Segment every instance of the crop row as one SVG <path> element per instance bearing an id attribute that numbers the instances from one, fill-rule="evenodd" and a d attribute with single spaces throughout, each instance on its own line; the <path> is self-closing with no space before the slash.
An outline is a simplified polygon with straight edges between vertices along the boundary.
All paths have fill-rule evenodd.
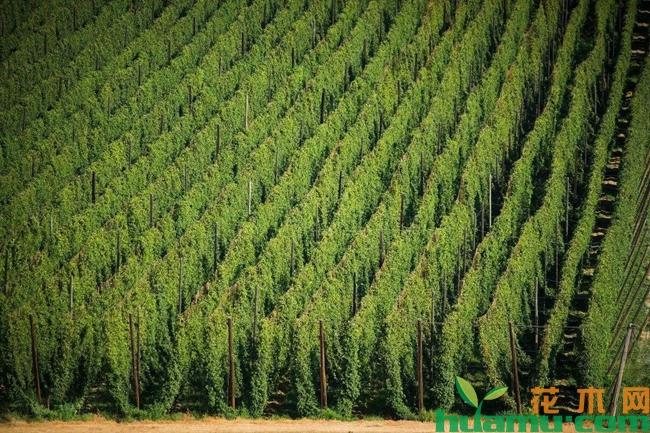
<path id="1" fill-rule="evenodd" d="M 63 189 L 71 189 L 71 182 L 84 185 L 83 193 L 90 191 L 88 175 L 92 170 L 102 174 L 102 167 L 118 151 L 124 153 L 123 162 L 130 145 L 132 163 L 162 133 L 161 120 L 167 129 L 171 129 L 171 123 L 178 116 L 178 97 L 187 100 L 187 87 L 181 82 L 197 66 L 206 65 L 206 56 L 210 51 L 221 50 L 225 69 L 242 56 L 240 39 L 222 34 L 229 31 L 238 32 L 244 28 L 243 18 L 251 19 L 250 27 L 258 19 L 245 13 L 262 7 L 257 5 L 242 9 L 236 2 L 227 1 L 220 8 L 213 2 L 197 1 L 189 12 L 190 3 L 180 3 L 167 9 L 150 29 L 134 41 L 105 67 L 77 82 L 40 121 L 34 122 L 21 134 L 7 138 L 8 159 L 14 159 L 18 162 L 4 171 L 2 179 L 6 186 L 3 190 L 2 201 L 9 204 L 2 214 L 10 216 L 11 228 L 2 227 L 6 231 L 26 230 L 21 225 L 26 217 L 42 217 L 45 212 L 34 203 L 44 204 L 44 209 L 53 212 L 54 203 L 58 208 L 68 205 Z M 89 195 L 79 196 L 80 204 L 89 204 Z M 168 45 L 166 37 L 174 38 L 173 45 Z M 197 15 L 197 32 L 192 30 Z M 218 61 L 214 54 L 208 60 Z M 103 183 L 109 179 L 99 178 Z"/>
<path id="2" fill-rule="evenodd" d="M 584 380 L 597 386 L 607 384 L 607 371 L 610 361 L 614 359 L 621 342 L 612 340 L 618 331 L 616 326 L 624 306 L 620 300 L 630 296 L 620 292 L 623 283 L 626 279 L 626 261 L 632 248 L 635 226 L 634 222 L 637 212 L 642 182 L 647 166 L 649 148 L 647 134 L 650 123 L 647 107 L 647 102 L 650 95 L 650 60 L 645 60 L 642 74 L 637 85 L 631 108 L 632 115 L 622 168 L 617 204 L 613 221 L 602 244 L 598 268 L 592 287 L 592 293 L 586 318 L 581 328 L 584 362 Z M 647 294 L 640 290 L 640 297 L 631 300 L 634 305 L 643 304 Z"/>
<path id="3" fill-rule="evenodd" d="M 546 324 L 537 362 L 536 382 L 541 385 L 548 383 L 550 373 L 551 359 L 557 352 L 559 345 L 562 341 L 563 329 L 568 317 L 571 300 L 575 293 L 580 265 L 590 243 L 592 231 L 596 221 L 598 200 L 602 190 L 602 182 L 609 152 L 609 148 L 614 136 L 617 118 L 622 102 L 623 93 L 631 55 L 631 35 L 635 20 L 637 1 L 632 1 L 627 4 L 627 11 L 625 27 L 621 37 L 621 48 L 614 72 L 606 111 L 601 122 L 599 132 L 594 142 L 591 170 L 588 183 L 587 194 L 580 210 L 580 217 L 567 250 L 561 270 L 561 279 L 558 286 L 553 307 Z"/>
<path id="4" fill-rule="evenodd" d="M 125 45 L 142 32 L 147 30 L 154 20 L 156 13 L 162 11 L 163 7 L 157 7 L 154 0 L 150 4 L 144 3 L 134 10 L 131 2 L 123 0 L 96 6 L 97 15 L 89 25 L 65 38 L 50 34 L 46 31 L 30 35 L 38 41 L 36 50 L 37 54 L 34 62 L 24 59 L 9 59 L 6 63 L 6 79 L 0 87 L 0 96 L 7 107 L 2 114 L 2 131 L 8 135 L 19 134 L 31 120 L 42 114 L 44 109 L 53 105 L 63 92 L 63 77 L 79 77 L 99 68 L 102 63 L 116 55 Z"/>
<path id="5" fill-rule="evenodd" d="M 491 303 L 479 321 L 479 341 L 489 377 L 493 383 L 502 381 L 503 374 L 511 371 L 507 350 L 509 338 L 507 322 L 528 323 L 530 319 L 529 309 L 535 299 L 535 285 L 541 272 L 545 272 L 543 264 L 544 256 L 550 256 L 553 251 L 564 248 L 560 222 L 566 217 L 567 177 L 576 176 L 576 158 L 582 143 L 588 139 L 595 117 L 597 101 L 593 99 L 595 87 L 603 71 L 607 53 L 606 43 L 616 9 L 615 1 L 602 0 L 596 3 L 596 25 L 594 41 L 588 57 L 577 67 L 567 114 L 554 141 L 555 145 L 550 166 L 550 175 L 545 184 L 544 197 L 540 207 L 526 222 L 521 230 L 521 234 L 508 259 L 503 273 L 496 283 Z"/>
<path id="6" fill-rule="evenodd" d="M 118 149 L 111 160 L 106 159 L 106 170 L 112 169 L 115 177 L 113 185 L 108 185 L 93 205 L 79 209 L 74 206 L 57 208 L 61 213 L 65 209 L 71 221 L 66 224 L 54 226 L 54 222 L 50 219 L 50 227 L 43 226 L 40 233 L 35 234 L 36 239 L 22 238 L 18 252 L 21 259 L 17 265 L 30 266 L 31 251 L 37 250 L 40 243 L 45 242 L 42 249 L 47 254 L 36 269 L 28 276 L 34 280 L 46 280 L 59 265 L 79 252 L 87 238 L 118 212 L 136 193 L 163 176 L 166 169 L 186 153 L 201 150 L 202 164 L 193 167 L 198 170 L 210 162 L 214 146 L 197 148 L 191 135 L 196 132 L 221 109 L 220 103 L 229 101 L 229 107 L 236 106 L 238 110 L 228 114 L 232 119 L 242 111 L 242 99 L 241 92 L 237 93 L 239 80 L 245 78 L 253 69 L 253 64 L 266 56 L 278 32 L 282 32 L 288 29 L 299 7 L 294 7 L 292 12 L 288 11 L 281 13 L 278 24 L 269 26 L 265 36 L 265 42 L 262 46 L 255 45 L 246 58 L 221 76 L 216 70 L 214 79 L 222 86 L 216 91 L 204 90 L 192 104 L 193 113 L 191 119 L 186 116 L 180 119 L 172 130 L 164 133 L 158 140 L 150 145 L 147 155 L 128 167 L 125 148 Z M 267 95 L 258 92 L 250 96 L 257 97 L 249 107 L 261 111 L 267 101 Z M 170 192 L 160 196 L 160 200 L 178 197 Z M 237 121 L 229 123 L 240 127 L 243 116 L 238 116 Z M 19 279 L 16 285 L 24 286 Z M 85 204 L 89 200 L 79 200 Z M 256 103 L 263 98 L 263 103 Z M 98 177 L 102 172 L 96 172 Z M 83 188 L 79 183 L 75 185 Z M 129 223 L 135 218 L 131 217 Z"/>
<path id="7" fill-rule="evenodd" d="M 492 62 L 488 63 L 489 58 L 476 56 L 476 52 L 491 52 L 494 48 L 491 43 L 478 49 L 469 42 L 458 54 L 458 58 L 471 72 L 464 78 L 470 82 L 481 76 L 481 80 L 468 97 L 465 111 L 460 117 L 454 135 L 447 140 L 437 134 L 440 114 L 433 109 L 421 133 L 414 142 L 415 146 L 409 157 L 404 159 L 385 202 L 357 237 L 336 268 L 329 272 L 328 279 L 319 290 L 296 325 L 295 347 L 297 372 L 296 387 L 314 390 L 311 373 L 315 370 L 311 360 L 317 351 L 316 336 L 318 321 L 323 318 L 327 334 L 338 336 L 328 347 L 328 363 L 333 366 L 331 375 L 342 378 L 332 387 L 340 388 L 341 407 L 348 412 L 358 404 L 362 388 L 366 397 L 373 393 L 369 385 L 376 376 L 369 366 L 374 358 L 374 345 L 378 336 L 376 330 L 387 313 L 440 218 L 449 208 L 457 191 L 460 173 L 485 120 L 494 107 L 508 68 L 513 60 L 521 38 L 527 29 L 530 3 L 520 2 L 513 6 L 502 6 L 513 10 L 501 38 L 493 38 L 501 41 Z M 439 148 L 444 149 L 433 161 L 426 161 L 424 173 L 419 172 L 420 156 L 426 152 L 437 153 L 431 143 L 445 143 Z M 378 238 L 386 242 L 385 251 L 373 248 Z M 357 289 L 359 301 L 350 296 L 350 287 Z M 472 42 L 476 35 L 469 31 L 464 36 Z M 418 200 L 412 200 L 409 196 L 417 198 L 421 183 L 423 196 Z M 473 64 L 467 61 L 469 51 L 477 63 Z M 351 307 L 350 300 L 359 304 L 358 313 L 354 314 L 357 307 Z M 337 309 L 351 314 L 334 313 Z M 351 317 L 348 331 L 344 326 Z M 482 64 L 490 64 L 484 72 Z M 446 109 L 434 102 L 434 106 Z"/>

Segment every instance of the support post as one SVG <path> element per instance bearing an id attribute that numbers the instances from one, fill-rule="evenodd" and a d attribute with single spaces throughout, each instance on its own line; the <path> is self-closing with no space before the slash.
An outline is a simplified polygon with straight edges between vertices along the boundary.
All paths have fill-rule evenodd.
<path id="1" fill-rule="evenodd" d="M 72 316 L 74 304 L 74 278 L 71 274 L 70 278 L 69 289 L 69 307 L 70 313 Z"/>
<path id="2" fill-rule="evenodd" d="M 259 286 L 256 285 L 254 295 L 254 307 L 253 318 L 252 337 L 253 341 L 257 341 L 257 323 L 258 313 L 259 291 Z"/>
<path id="3" fill-rule="evenodd" d="M 217 124 L 216 129 L 215 157 L 214 160 L 216 162 L 218 158 L 220 152 L 221 144 L 221 129 L 220 124 Z"/>
<path id="4" fill-rule="evenodd" d="M 521 401 L 519 381 L 519 373 L 518 369 L 514 330 L 512 322 L 509 322 L 510 345 L 512 362 L 513 378 L 513 386 L 515 397 L 517 413 L 521 415 Z"/>
<path id="5" fill-rule="evenodd" d="M 135 343 L 132 315 L 133 314 L 129 313 L 129 330 L 131 351 L 132 371 L 132 378 L 135 396 L 135 400 L 137 409 L 141 409 L 140 408 L 139 381 L 137 368 L 136 341 Z"/>
<path id="6" fill-rule="evenodd" d="M 400 231 L 402 231 L 404 226 L 404 195 L 402 192 L 400 195 L 400 212 L 399 227 Z"/>
<path id="7" fill-rule="evenodd" d="M 320 122 L 318 123 L 322 124 L 324 122 L 325 114 L 325 97 L 326 99 L 325 89 L 323 88 L 321 92 L 320 107 L 320 118 L 319 116 Z"/>
<path id="8" fill-rule="evenodd" d="M 95 171 L 92 171 L 91 176 L 91 200 L 92 204 L 96 204 L 96 180 L 97 176 Z"/>
<path id="9" fill-rule="evenodd" d="M 149 227 L 152 228 L 153 226 L 153 195 L 151 192 L 149 195 Z"/>
<path id="10" fill-rule="evenodd" d="M 384 258 L 384 239 L 383 228 L 380 232 L 379 247 L 379 254 L 378 269 L 379 267 L 380 269 L 383 264 Z"/>
<path id="11" fill-rule="evenodd" d="M 325 349 L 325 337 L 323 321 L 321 319 L 319 322 L 319 329 L 320 351 L 320 395 L 321 409 L 327 409 L 327 383 L 325 363 L 326 356 Z"/>
<path id="12" fill-rule="evenodd" d="M 568 240 L 569 230 L 569 203 L 570 187 L 569 185 L 570 181 L 568 175 L 566 178 L 566 190 L 565 211 L 565 236 Z"/>
<path id="13" fill-rule="evenodd" d="M 249 95 L 250 94 L 246 93 L 245 100 L 245 130 L 248 130 L 249 126 Z"/>
<path id="14" fill-rule="evenodd" d="M 535 343 L 536 347 L 539 347 L 539 282 L 537 278 L 535 280 L 535 300 L 534 304 L 535 326 Z"/>
<path id="15" fill-rule="evenodd" d="M 183 300 L 182 295 L 183 273 L 183 259 L 182 255 L 180 256 L 179 257 L 179 270 L 178 291 L 178 310 L 179 314 L 182 313 L 182 308 Z"/>
<path id="16" fill-rule="evenodd" d="M 120 253 L 121 247 L 121 239 L 119 229 L 116 234 L 116 272 L 121 266 L 121 251 Z"/>
<path id="17" fill-rule="evenodd" d="M 192 101 L 193 103 L 192 87 L 191 85 L 188 85 L 188 107 L 190 114 L 193 114 L 193 108 Z"/>
<path id="18" fill-rule="evenodd" d="M 352 277 L 352 317 L 356 316 L 357 308 L 357 290 L 356 277 L 356 273 L 353 272 Z"/>
<path id="19" fill-rule="evenodd" d="M 9 247 L 5 248 L 4 266 L 3 287 L 3 288 L 5 295 L 9 295 Z"/>
<path id="20" fill-rule="evenodd" d="M 252 212 L 252 180 L 249 180 L 248 185 L 248 216 L 250 216 Z"/>
<path id="21" fill-rule="evenodd" d="M 484 238 L 485 234 L 485 207 L 483 201 L 481 204 L 481 240 Z"/>
<path id="22" fill-rule="evenodd" d="M 418 410 L 421 415 L 424 411 L 424 390 L 423 367 L 423 348 L 422 327 L 422 323 L 421 319 L 418 319 L 417 326 L 417 349 L 418 355 L 417 364 L 418 386 Z"/>
<path id="23" fill-rule="evenodd" d="M 492 206 L 492 190 L 493 178 L 491 173 L 489 176 L 489 213 L 488 217 L 489 223 L 488 228 L 491 229 L 492 227 L 492 217 L 493 213 Z"/>
<path id="24" fill-rule="evenodd" d="M 219 255 L 218 233 L 218 228 L 216 223 L 214 223 L 213 226 L 213 273 L 216 275 L 218 263 Z"/>
<path id="25" fill-rule="evenodd" d="M 610 403 L 610 412 L 612 416 L 616 416 L 619 397 L 626 363 L 628 354 L 631 336 L 634 328 L 634 323 L 629 323 L 628 330 L 625 338 L 619 371 L 617 377 L 614 390 L 614 394 L 611 402 Z"/>
<path id="26" fill-rule="evenodd" d="M 228 388 L 228 401 L 231 408 L 234 409 L 236 408 L 235 399 L 235 375 L 233 350 L 232 331 L 232 317 L 228 317 L 227 321 L 228 335 L 228 361 L 229 365 Z"/>
<path id="27" fill-rule="evenodd" d="M 30 314 L 29 318 L 30 332 L 31 341 L 32 363 L 32 371 L 34 378 L 34 383 L 36 394 L 37 400 L 40 404 L 42 401 L 40 381 L 40 376 L 39 361 L 38 348 L 36 342 L 36 334 L 34 325 L 33 320 L 33 315 Z"/>

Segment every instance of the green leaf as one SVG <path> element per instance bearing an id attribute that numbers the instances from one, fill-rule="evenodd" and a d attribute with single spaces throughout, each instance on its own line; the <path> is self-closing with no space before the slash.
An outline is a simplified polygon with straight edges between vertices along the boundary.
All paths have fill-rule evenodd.
<path id="1" fill-rule="evenodd" d="M 475 390 L 469 382 L 462 378 L 457 376 L 456 379 L 456 387 L 459 394 L 462 400 L 469 405 L 475 408 L 478 408 L 478 398 Z"/>
<path id="2" fill-rule="evenodd" d="M 488 391 L 483 400 L 494 400 L 500 397 L 506 393 L 508 388 L 508 387 L 504 386 L 502 387 L 497 387 L 493 388 L 489 391 Z"/>

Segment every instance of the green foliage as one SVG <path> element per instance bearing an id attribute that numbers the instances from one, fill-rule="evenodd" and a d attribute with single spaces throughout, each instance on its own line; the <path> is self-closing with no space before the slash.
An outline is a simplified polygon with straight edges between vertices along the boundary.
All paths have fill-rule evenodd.
<path id="1" fill-rule="evenodd" d="M 545 254 L 563 247 L 559 224 L 565 211 L 566 178 L 575 175 L 575 160 L 579 146 L 588 135 L 589 121 L 593 119 L 593 86 L 602 73 L 606 55 L 606 40 L 615 7 L 613 2 L 604 1 L 597 4 L 597 30 L 593 46 L 586 60 L 577 67 L 567 114 L 554 141 L 551 165 L 551 173 L 545 184 L 545 195 L 540 208 L 526 222 L 507 262 L 505 270 L 499 279 L 493 292 L 491 304 L 479 322 L 479 340 L 488 375 L 493 383 L 501 383 L 510 369 L 509 338 L 506 322 L 527 323 L 530 319 L 529 309 L 534 300 L 534 286 L 540 272 L 544 272 L 542 260 Z M 494 287 L 491 281 L 486 287 Z M 496 245 L 497 251 L 502 248 Z"/>
<path id="2" fill-rule="evenodd" d="M 607 157 L 630 65 L 636 1 L 629 2 L 623 28 L 617 29 L 618 2 L 494 0 L 479 1 L 377 0 L 222 0 L 96 0 L 73 5 L 65 1 L 4 0 L 0 26 L 0 59 L 4 74 L 0 91 L 0 411 L 18 411 L 38 419 L 74 419 L 90 408 L 132 419 L 165 418 L 177 410 L 245 417 L 276 413 L 346 419 L 359 412 L 414 418 L 418 330 L 424 340 L 425 407 L 451 407 L 458 395 L 479 414 L 484 402 L 504 397 L 510 370 L 505 322 L 529 323 L 532 286 L 545 274 L 546 257 L 567 247 L 559 287 L 543 287 L 555 301 L 537 362 L 522 361 L 538 384 L 548 381 L 573 294 L 581 259 L 588 247 Z M 621 306 L 615 302 L 632 238 L 638 188 L 647 162 L 648 72 L 644 71 L 632 108 L 632 123 L 614 222 L 604 242 L 588 315 L 582 330 L 585 380 L 602 385 Z M 570 242 L 559 234 L 565 211 L 566 178 L 590 171 L 569 215 L 578 222 Z M 459 377 L 480 357 L 492 387 L 481 401 L 471 383 Z M 320 323 L 324 326 L 329 408 L 319 406 Z M 230 363 L 227 339 L 232 319 L 235 410 L 228 402 Z M 580 148 L 599 126 L 588 167 L 581 167 Z M 605 107 L 595 99 L 600 83 L 610 93 Z M 610 77 L 607 56 L 618 47 L 616 68 Z M 140 408 L 135 407 L 136 381 L 140 390 Z"/>
<path id="3" fill-rule="evenodd" d="M 618 114 L 621 106 L 624 87 L 630 62 L 631 46 L 631 36 L 636 14 L 636 1 L 628 2 L 626 18 L 619 55 L 614 72 L 606 111 L 601 122 L 599 132 L 594 144 L 592 162 L 587 195 L 580 211 L 580 217 L 565 256 L 561 272 L 562 277 L 553 308 L 547 323 L 540 349 L 537 371 L 537 383 L 543 386 L 549 383 L 550 375 L 551 359 L 557 352 L 561 341 L 562 331 L 568 317 L 571 300 L 575 292 L 577 278 L 582 258 L 587 251 L 596 219 L 596 208 L 602 189 L 602 183 L 609 145 L 613 138 Z"/>
<path id="4" fill-rule="evenodd" d="M 626 260 L 632 248 L 632 243 L 638 196 L 647 167 L 646 163 L 649 147 L 647 136 L 650 118 L 647 108 L 647 102 L 650 95 L 650 71 L 649 62 L 646 58 L 631 106 L 632 117 L 623 160 L 618 199 L 613 221 L 601 246 L 602 252 L 599 258 L 599 267 L 595 276 L 587 315 L 581 329 L 584 351 L 582 364 L 586 381 L 598 387 L 610 382 L 607 376 L 607 370 L 611 361 L 615 356 L 620 343 L 610 344 L 616 330 L 616 323 L 623 305 L 616 300 L 621 286 L 626 276 Z M 642 303 L 643 298 L 632 302 Z"/>

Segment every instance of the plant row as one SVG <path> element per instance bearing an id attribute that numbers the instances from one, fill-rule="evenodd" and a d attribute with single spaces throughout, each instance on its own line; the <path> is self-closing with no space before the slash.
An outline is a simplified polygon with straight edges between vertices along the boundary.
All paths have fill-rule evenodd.
<path id="1" fill-rule="evenodd" d="M 552 255 L 554 251 L 564 249 L 561 222 L 567 215 L 567 179 L 576 175 L 576 158 L 583 142 L 589 138 L 595 115 L 594 89 L 604 71 L 604 65 L 607 54 L 606 43 L 616 9 L 616 3 L 606 0 L 596 2 L 596 24 L 595 35 L 591 50 L 585 60 L 577 67 L 567 114 L 561 123 L 559 132 L 555 138 L 549 177 L 545 184 L 541 205 L 522 227 L 521 233 L 508 258 L 502 275 L 496 280 L 496 288 L 492 283 L 486 287 L 494 288 L 490 304 L 479 321 L 479 341 L 488 376 L 492 383 L 502 382 L 504 375 L 510 372 L 510 355 L 507 348 L 509 339 L 507 322 L 528 324 L 530 320 L 530 308 L 535 301 L 535 285 L 542 281 L 541 274 L 545 272 L 544 258 Z"/>
<path id="2" fill-rule="evenodd" d="M 627 11 L 624 29 L 620 38 L 621 42 L 620 52 L 613 75 L 610 93 L 608 98 L 607 109 L 602 119 L 597 137 L 594 141 L 591 169 L 586 196 L 580 210 L 580 216 L 562 264 L 561 277 L 552 309 L 545 327 L 536 368 L 536 382 L 541 385 L 549 384 L 552 362 L 562 340 L 563 330 L 569 315 L 571 301 L 575 295 L 582 260 L 588 249 L 591 239 L 592 232 L 596 222 L 598 201 L 602 191 L 602 183 L 610 147 L 615 134 L 616 122 L 622 102 L 624 88 L 630 62 L 632 33 L 636 15 L 637 1 L 632 1 L 627 4 Z"/>
<path id="3" fill-rule="evenodd" d="M 637 211 L 639 193 L 646 168 L 648 150 L 647 129 L 650 124 L 646 102 L 650 94 L 650 62 L 646 60 L 632 101 L 631 110 L 632 116 L 622 164 L 619 193 L 613 221 L 602 243 L 597 272 L 594 278 L 587 316 L 581 328 L 583 355 L 582 364 L 585 380 L 597 386 L 609 385 L 607 370 L 611 360 L 615 358 L 621 341 L 612 341 L 617 330 L 616 326 L 624 304 L 620 302 L 621 287 L 626 278 L 626 261 L 633 246 L 634 223 Z M 641 293 L 640 297 L 632 302 L 637 305 L 642 304 L 647 293 Z"/>
<path id="4" fill-rule="evenodd" d="M 486 118 L 493 109 L 508 67 L 514 58 L 519 42 L 528 25 L 530 3 L 520 2 L 510 12 L 508 23 L 502 36 L 494 39 L 501 40 L 499 48 L 487 44 L 479 49 L 467 43 L 458 54 L 458 59 L 465 59 L 470 51 L 475 59 L 478 72 L 465 77 L 469 83 L 481 76 L 481 82 L 469 95 L 465 111 L 460 117 L 455 134 L 447 140 L 438 134 L 440 113 L 432 109 L 412 152 L 403 162 L 383 205 L 359 234 L 335 269 L 328 273 L 328 279 L 314 296 L 306 311 L 296 323 L 296 335 L 294 339 L 296 358 L 296 388 L 307 390 L 307 395 L 314 394 L 313 370 L 315 366 L 311 361 L 317 351 L 317 325 L 322 318 L 328 335 L 338 336 L 328 347 L 327 362 L 333 366 L 339 366 L 330 374 L 341 379 L 332 385 L 341 409 L 347 412 L 358 405 L 362 387 L 366 397 L 372 394 L 371 385 L 376 375 L 369 367 L 375 350 L 367 350 L 376 343 L 378 325 L 387 313 L 440 218 L 448 209 L 456 193 L 460 173 Z M 488 53 L 497 48 L 496 53 L 486 71 L 482 71 L 481 63 L 488 63 L 489 56 L 475 56 L 476 52 Z M 470 30 L 463 36 L 469 40 L 489 40 L 483 36 L 478 37 Z M 422 164 L 430 168 L 420 171 L 421 157 L 428 152 L 432 156 Z M 436 158 L 437 148 L 430 143 L 444 143 L 442 153 Z M 378 239 L 386 243 L 385 252 L 375 246 Z M 498 6 L 493 13 L 505 16 Z M 434 102 L 441 111 L 448 109 Z M 470 71 L 473 66 L 464 61 Z M 370 404 L 371 398 L 362 404 Z"/>

